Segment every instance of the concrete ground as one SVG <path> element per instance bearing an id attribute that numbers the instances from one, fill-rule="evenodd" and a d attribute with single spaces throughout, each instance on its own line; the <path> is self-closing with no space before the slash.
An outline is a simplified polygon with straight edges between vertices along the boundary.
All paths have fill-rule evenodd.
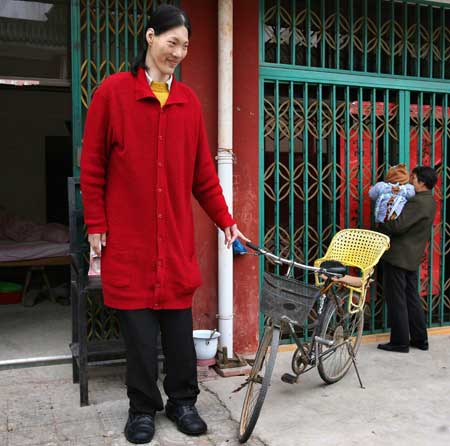
<path id="1" fill-rule="evenodd" d="M 61 355 L 70 355 L 69 343 L 71 342 L 71 307 L 62 305 L 45 300 L 37 303 L 34 307 L 25 307 L 21 304 L 11 305 L 0 305 L 0 361 L 35 357 Z"/>
<path id="2" fill-rule="evenodd" d="M 430 352 L 411 349 L 409 354 L 391 353 L 378 350 L 375 343 L 362 345 L 358 354 L 358 367 L 365 389 L 361 389 L 353 368 L 341 382 L 325 386 L 315 369 L 304 375 L 297 385 L 284 384 L 280 378 L 283 373 L 290 372 L 292 353 L 279 353 L 271 385 L 253 435 L 269 446 L 349 446 L 353 445 L 376 446 L 450 446 L 450 335 L 430 337 Z M 239 420 L 244 391 L 234 394 L 230 393 L 242 380 L 238 378 L 206 383 L 207 388 L 218 396 L 225 404 L 233 419 Z"/>
<path id="3" fill-rule="evenodd" d="M 254 434 L 247 444 L 251 446 L 318 446 L 383 445 L 410 446 L 448 446 L 450 442 L 450 335 L 430 337 L 430 352 L 411 350 L 410 354 L 398 354 L 379 351 L 374 343 L 362 345 L 358 358 L 360 372 L 366 388 L 360 389 L 353 369 L 341 382 L 331 386 L 324 385 L 315 370 L 305 374 L 298 385 L 289 385 L 280 381 L 281 374 L 289 371 L 292 352 L 279 353 L 271 386 Z M 80 408 L 78 386 L 72 383 L 70 365 L 0 371 L 0 446 L 85 446 L 128 445 L 122 434 L 127 415 L 127 403 L 124 382 L 124 367 L 101 367 L 92 369 L 90 384 L 91 406 Z M 243 382 L 243 377 L 210 380 L 202 383 L 198 406 L 209 427 L 208 434 L 201 437 L 188 437 L 178 432 L 174 426 L 162 413 L 157 415 L 154 446 L 205 446 L 209 445 L 238 446 L 237 429 L 244 392 L 230 393 Z"/>

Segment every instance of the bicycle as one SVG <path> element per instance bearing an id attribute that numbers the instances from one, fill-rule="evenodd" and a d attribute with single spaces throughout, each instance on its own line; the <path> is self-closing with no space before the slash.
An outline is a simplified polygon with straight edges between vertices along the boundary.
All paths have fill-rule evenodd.
<path id="1" fill-rule="evenodd" d="M 332 240 L 325 256 L 316 260 L 314 266 L 305 265 L 276 255 L 251 243 L 247 243 L 248 248 L 280 265 L 288 265 L 287 275 L 281 276 L 269 272 L 264 273 L 260 305 L 265 317 L 264 331 L 248 379 L 237 391 L 247 387 L 242 409 L 239 430 L 239 441 L 244 444 L 249 438 L 255 427 L 267 393 L 275 363 L 281 331 L 286 327 L 297 346 L 292 358 L 291 367 L 294 374 L 285 373 L 282 377 L 282 381 L 291 384 L 297 383 L 300 376 L 317 366 L 320 377 L 328 385 L 343 379 L 353 363 L 361 388 L 363 386 L 355 359 L 361 340 L 364 323 L 364 311 L 365 296 L 375 267 L 384 251 L 389 248 L 389 237 L 373 231 L 354 229 L 347 229 L 338 232 Z M 302 342 L 294 327 L 303 325 L 316 302 L 318 302 L 317 317 L 309 343 Z M 294 267 L 315 273 L 315 285 L 305 283 L 290 277 Z M 342 282 L 348 267 L 357 267 L 362 274 L 358 281 Z"/>

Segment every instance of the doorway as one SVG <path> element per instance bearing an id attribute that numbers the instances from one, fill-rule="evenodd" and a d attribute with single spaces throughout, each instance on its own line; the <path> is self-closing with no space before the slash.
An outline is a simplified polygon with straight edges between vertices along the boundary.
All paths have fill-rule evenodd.
<path id="1" fill-rule="evenodd" d="M 71 319 L 69 289 L 70 280 L 68 238 L 67 177 L 72 175 L 72 146 L 71 125 L 72 105 L 70 84 L 69 19 L 68 2 L 60 0 L 31 2 L 5 0 L 0 9 L 0 211 L 0 339 L 0 362 L 47 357 L 68 356 L 71 337 Z"/>

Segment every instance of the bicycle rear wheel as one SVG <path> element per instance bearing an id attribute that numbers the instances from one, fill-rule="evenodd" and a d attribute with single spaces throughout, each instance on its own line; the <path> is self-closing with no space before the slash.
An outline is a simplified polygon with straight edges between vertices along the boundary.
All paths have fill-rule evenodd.
<path id="1" fill-rule="evenodd" d="M 319 344 L 319 352 L 318 371 L 320 376 L 326 384 L 333 384 L 343 378 L 348 371 L 352 363 L 352 358 L 347 342 L 349 342 L 355 356 L 359 348 L 362 336 L 364 321 L 364 312 L 360 311 L 354 314 L 346 312 L 338 311 L 334 300 L 329 299 L 319 326 L 319 336 L 324 339 L 335 342 L 333 343 L 339 347 L 333 350 L 333 346 L 327 346 L 323 344 Z M 321 357 L 324 352 L 325 354 Z"/>
<path id="2" fill-rule="evenodd" d="M 266 325 L 264 331 L 263 337 L 259 344 L 258 349 L 251 372 L 249 376 L 246 393 L 242 409 L 239 430 L 239 442 L 244 443 L 248 440 L 253 431 L 261 411 L 270 382 L 274 366 L 277 353 L 280 335 L 280 329 L 271 325 Z"/>

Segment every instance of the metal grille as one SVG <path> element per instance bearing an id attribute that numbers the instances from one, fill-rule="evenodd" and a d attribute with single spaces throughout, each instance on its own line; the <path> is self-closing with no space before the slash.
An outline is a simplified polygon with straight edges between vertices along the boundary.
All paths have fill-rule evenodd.
<path id="1" fill-rule="evenodd" d="M 266 0 L 262 2 L 263 40 L 261 61 L 265 63 L 285 64 L 393 75 L 450 79 L 450 5 L 431 2 L 385 0 Z"/>
<path id="2" fill-rule="evenodd" d="M 114 310 L 104 306 L 102 302 L 102 297 L 97 294 L 88 295 L 86 304 L 87 310 L 87 337 L 89 342 L 94 341 L 115 340 L 120 338 L 120 331 L 119 322 L 116 314 Z"/>
<path id="3" fill-rule="evenodd" d="M 371 227 L 371 205 L 363 207 L 370 185 L 381 179 L 391 164 L 396 164 L 399 160 L 400 146 L 398 117 L 400 96 L 398 92 L 384 89 L 367 89 L 295 82 L 267 81 L 263 84 L 265 93 L 263 114 L 264 124 L 263 156 L 264 172 L 265 245 L 279 250 L 281 255 L 295 255 L 297 260 L 311 260 L 323 255 L 325 248 L 336 231 L 345 227 Z"/>
<path id="4" fill-rule="evenodd" d="M 323 2 L 261 2 L 262 10 L 260 84 L 260 182 L 260 242 L 277 253 L 308 264 L 323 255 L 333 235 L 342 228 L 374 228 L 373 212 L 368 194 L 369 186 L 382 179 L 390 166 L 403 161 L 412 168 L 419 163 L 435 166 L 439 174 L 439 182 L 434 190 L 438 211 L 425 259 L 420 268 L 420 291 L 430 327 L 450 323 L 450 270 L 448 263 L 450 248 L 450 231 L 448 202 L 450 195 L 450 169 L 448 159 L 450 103 L 450 82 L 423 78 L 425 71 L 395 71 L 399 63 L 395 58 L 394 71 L 386 71 L 389 64 L 387 53 L 382 56 L 383 63 L 375 76 L 370 74 L 369 53 L 375 49 L 360 51 L 355 44 L 352 51 L 353 64 L 336 64 L 337 56 L 320 59 L 326 40 L 316 40 L 317 46 L 309 44 L 310 55 L 298 56 L 298 46 L 308 49 L 308 42 L 299 38 L 296 47 L 283 47 L 281 41 L 292 42 L 292 33 L 280 26 L 281 14 L 287 24 L 300 19 L 290 16 L 295 3 L 295 12 L 306 8 L 300 21 L 305 26 Z M 385 331 L 388 325 L 381 284 L 379 279 L 367 298 L 365 330 L 371 332 Z M 384 9 L 387 4 L 395 3 L 394 9 L 411 8 L 415 11 L 440 11 L 446 8 L 414 3 L 367 1 L 369 16 L 372 7 Z M 338 3 L 341 8 L 341 16 L 354 23 L 363 2 L 351 12 L 347 7 L 351 2 L 326 2 L 325 23 L 332 21 L 328 12 Z M 275 7 L 276 23 L 272 28 L 278 36 L 272 49 L 274 56 L 269 56 L 267 34 L 268 7 Z M 261 262 L 261 270 L 279 273 L 279 266 Z M 410 50 L 425 54 L 413 38 Z M 383 36 L 383 29 L 378 29 L 377 36 Z M 447 72 L 433 70 L 430 75 Z M 405 66 L 411 69 L 412 58 Z M 351 45 L 348 39 L 346 46 L 348 52 Z M 366 72 L 357 71 L 366 66 Z"/>

